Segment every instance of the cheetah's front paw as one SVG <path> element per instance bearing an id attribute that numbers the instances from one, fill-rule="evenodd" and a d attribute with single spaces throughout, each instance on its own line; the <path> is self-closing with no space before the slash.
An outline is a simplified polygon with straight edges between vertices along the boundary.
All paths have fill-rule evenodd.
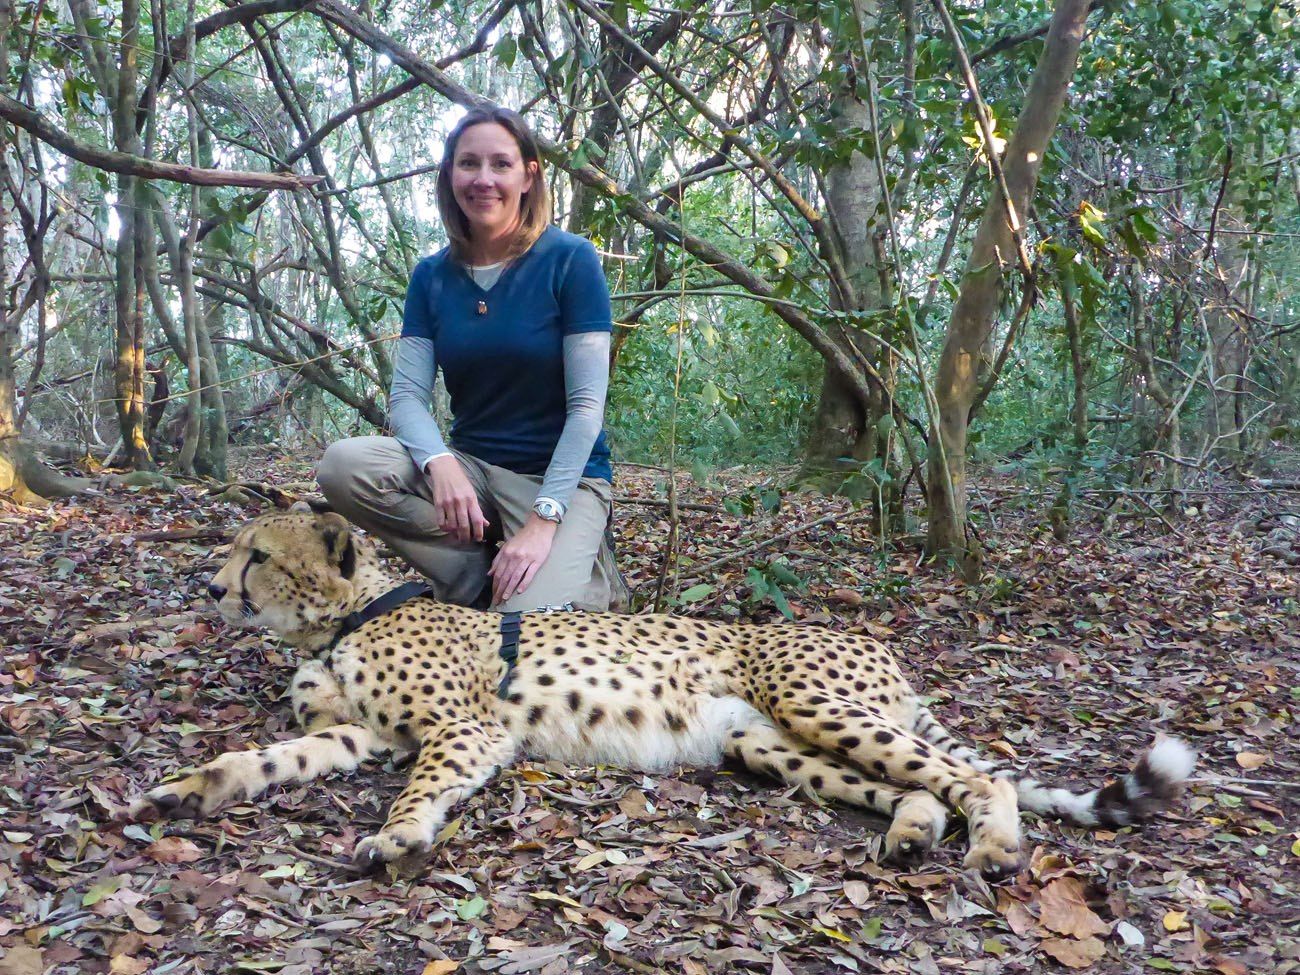
<path id="1" fill-rule="evenodd" d="M 906 795 L 898 805 L 893 820 L 885 838 L 885 851 L 887 859 L 898 860 L 911 860 L 920 859 L 940 841 L 947 822 L 947 810 L 940 800 L 928 793 L 919 792 Z"/>
<path id="2" fill-rule="evenodd" d="M 971 846 L 964 859 L 964 865 L 968 868 L 978 870 L 986 880 L 995 881 L 1012 877 L 1020 871 L 1023 861 L 1019 847 L 1001 846 L 991 841 Z"/>
<path id="3" fill-rule="evenodd" d="M 127 817 L 133 819 L 143 819 L 155 814 L 177 819 L 200 819 L 212 811 L 218 803 L 205 793 L 203 776 L 192 775 L 153 789 L 133 801 L 127 808 Z"/>
<path id="4" fill-rule="evenodd" d="M 371 870 L 410 855 L 427 852 L 430 844 L 413 826 L 400 824 L 382 830 L 373 836 L 362 839 L 356 846 L 353 858 L 354 865 L 363 870 Z"/>

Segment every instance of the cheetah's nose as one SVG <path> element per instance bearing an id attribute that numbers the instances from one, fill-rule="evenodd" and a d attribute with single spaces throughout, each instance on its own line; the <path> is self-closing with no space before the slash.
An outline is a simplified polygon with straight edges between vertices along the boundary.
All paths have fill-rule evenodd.
<path id="1" fill-rule="evenodd" d="M 208 590 L 209 594 L 213 600 L 219 602 L 227 592 L 227 588 L 214 582 L 208 585 Z"/>

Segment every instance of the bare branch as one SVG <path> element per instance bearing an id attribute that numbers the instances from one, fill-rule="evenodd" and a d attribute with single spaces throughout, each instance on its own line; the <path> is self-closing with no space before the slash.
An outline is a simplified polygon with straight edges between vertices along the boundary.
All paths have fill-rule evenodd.
<path id="1" fill-rule="evenodd" d="M 319 181 L 319 177 L 298 175 L 293 173 L 263 173 L 199 168 L 157 161 L 128 153 L 88 146 L 52 124 L 39 113 L 5 94 L 0 93 L 0 115 L 64 154 L 97 169 L 149 179 L 161 179 L 190 185 L 209 186 L 237 186 L 268 189 L 299 190 L 308 188 Z"/>

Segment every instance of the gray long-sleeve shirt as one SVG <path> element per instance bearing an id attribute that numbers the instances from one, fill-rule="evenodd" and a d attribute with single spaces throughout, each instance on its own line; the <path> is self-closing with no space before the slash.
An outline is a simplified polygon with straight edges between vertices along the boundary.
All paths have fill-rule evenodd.
<path id="1" fill-rule="evenodd" d="M 608 367 L 611 333 L 597 330 L 563 337 L 563 358 L 567 416 L 537 497 L 553 499 L 566 511 L 602 428 L 608 384 Z M 423 471 L 429 460 L 450 452 L 430 410 L 436 360 L 433 340 L 406 335 L 400 339 L 390 394 L 390 421 L 396 438 L 406 447 L 416 465 Z"/>

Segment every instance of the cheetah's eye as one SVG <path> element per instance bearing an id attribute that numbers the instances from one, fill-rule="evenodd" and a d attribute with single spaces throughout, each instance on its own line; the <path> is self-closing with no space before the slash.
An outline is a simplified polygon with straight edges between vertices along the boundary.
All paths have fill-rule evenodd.
<path id="1" fill-rule="evenodd" d="M 252 549 L 250 555 L 250 562 L 254 564 L 260 564 L 266 562 L 269 557 L 268 553 L 262 550 Z"/>

